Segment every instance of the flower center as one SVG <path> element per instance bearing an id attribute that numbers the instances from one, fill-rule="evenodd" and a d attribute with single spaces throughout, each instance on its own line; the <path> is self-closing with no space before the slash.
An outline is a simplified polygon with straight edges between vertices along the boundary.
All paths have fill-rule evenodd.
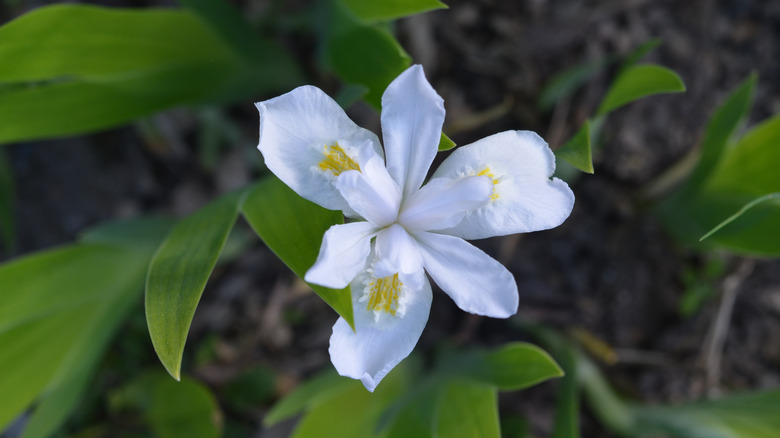
<path id="1" fill-rule="evenodd" d="M 496 190 L 496 186 L 499 182 L 499 178 L 496 178 L 489 167 L 485 167 L 484 169 L 474 175 L 479 176 L 486 176 L 492 179 L 493 187 L 492 193 L 490 197 L 491 201 L 495 201 L 500 197 Z"/>
<path id="2" fill-rule="evenodd" d="M 334 176 L 338 176 L 341 173 L 348 170 L 356 170 L 360 171 L 359 165 L 344 151 L 340 145 L 337 142 L 332 145 L 328 145 L 324 146 L 323 154 L 325 157 L 317 166 L 324 171 L 330 171 Z"/>
<path id="3" fill-rule="evenodd" d="M 367 310 L 375 312 L 375 318 L 378 318 L 381 312 L 388 313 L 393 316 L 402 316 L 405 312 L 404 306 L 399 306 L 399 297 L 403 285 L 397 274 L 381 278 L 374 278 L 366 283 L 366 287 L 364 291 L 364 298 L 360 301 L 367 301 Z"/>

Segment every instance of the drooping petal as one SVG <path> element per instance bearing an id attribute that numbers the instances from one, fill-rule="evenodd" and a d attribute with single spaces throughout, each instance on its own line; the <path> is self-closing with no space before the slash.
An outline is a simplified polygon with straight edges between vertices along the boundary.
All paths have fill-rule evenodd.
<path id="1" fill-rule="evenodd" d="M 387 88 L 382 97 L 381 121 L 388 171 L 401 188 L 405 198 L 421 187 L 437 151 L 445 115 L 443 100 L 429 84 L 420 65 L 413 65 L 395 79 Z"/>
<path id="2" fill-rule="evenodd" d="M 365 267 L 365 263 L 371 248 L 370 240 L 377 233 L 377 228 L 369 223 L 363 221 L 331 226 L 325 233 L 317 260 L 305 275 L 304 279 L 308 282 L 327 287 L 338 289 L 346 287 Z"/>
<path id="3" fill-rule="evenodd" d="M 434 233 L 424 232 L 415 234 L 426 270 L 441 289 L 450 296 L 461 309 L 471 313 L 498 318 L 506 318 L 517 312 L 519 298 L 517 287 L 514 277 L 505 267 L 476 247 L 457 237 Z"/>
<path id="4" fill-rule="evenodd" d="M 400 190 L 388 173 L 381 158 L 376 155 L 361 164 L 361 171 L 348 171 L 339 175 L 334 184 L 351 208 L 368 221 L 378 227 L 386 226 L 396 220 L 401 200 Z"/>
<path id="5" fill-rule="evenodd" d="M 375 286 L 376 278 L 368 273 L 357 278 L 352 284 L 355 332 L 343 318 L 339 318 L 333 327 L 329 350 L 331 360 L 340 375 L 360 379 L 366 388 L 372 392 L 380 382 L 398 363 L 409 355 L 418 341 L 428 319 L 432 298 L 431 287 L 426 277 L 422 275 L 419 289 L 412 289 L 402 285 L 401 291 L 405 300 L 402 316 L 400 311 L 393 315 L 382 312 L 381 318 L 377 318 L 374 310 L 368 309 L 373 303 L 365 300 L 366 289 Z"/>
<path id="6" fill-rule="evenodd" d="M 559 226 L 569 215 L 574 205 L 574 195 L 566 183 L 556 178 L 550 178 L 555 170 L 555 157 L 543 139 L 531 131 L 507 131 L 487 137 L 472 144 L 460 147 L 451 154 L 434 173 L 433 177 L 460 178 L 471 175 L 483 175 L 491 177 L 494 183 L 494 188 L 490 203 L 466 214 L 462 222 L 455 226 L 441 232 L 469 239 L 478 239 L 495 236 L 543 230 Z"/>
<path id="7" fill-rule="evenodd" d="M 375 244 L 376 261 L 373 266 L 374 274 L 378 277 L 384 277 L 398 273 L 406 275 L 422 271 L 422 259 L 419 253 L 416 242 L 407 232 L 402 226 L 396 223 L 378 232 Z"/>
<path id="8" fill-rule="evenodd" d="M 404 202 L 399 217 L 399 221 L 409 232 L 439 230 L 452 227 L 460 223 L 466 213 L 489 203 L 493 188 L 492 180 L 484 175 L 457 179 L 441 178 L 434 178 Z"/>
<path id="9" fill-rule="evenodd" d="M 301 196 L 328 209 L 342 210 L 349 214 L 353 213 L 337 189 L 330 183 L 339 172 L 339 164 L 346 169 L 351 166 L 342 166 L 356 162 L 361 149 L 367 147 L 375 155 L 382 156 L 381 146 L 376 135 L 352 122 L 336 102 L 319 89 L 312 86 L 302 86 L 274 99 L 256 103 L 260 116 L 260 128 L 258 149 L 262 152 L 266 164 L 272 172 Z M 328 174 L 329 162 L 336 165 Z"/>

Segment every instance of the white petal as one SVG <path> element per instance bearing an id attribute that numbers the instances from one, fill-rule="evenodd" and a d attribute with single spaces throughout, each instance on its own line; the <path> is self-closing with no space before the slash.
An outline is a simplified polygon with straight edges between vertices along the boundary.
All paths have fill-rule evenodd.
<path id="1" fill-rule="evenodd" d="M 262 152 L 266 165 L 272 172 L 301 196 L 326 208 L 352 213 L 346 202 L 331 182 L 326 173 L 314 171 L 323 160 L 325 147 L 338 143 L 344 147 L 348 144 L 358 149 L 368 142 L 374 155 L 382 156 L 381 146 L 376 135 L 352 122 L 338 104 L 321 90 L 312 86 L 303 86 L 281 96 L 255 104 L 260 114 L 260 128 L 258 149 Z"/>
<path id="2" fill-rule="evenodd" d="M 462 310 L 472 313 L 499 318 L 506 318 L 516 313 L 519 300 L 517 286 L 513 275 L 501 264 L 477 248 L 457 237 L 433 233 L 422 232 L 416 235 L 425 268 L 438 286 L 453 299 Z"/>
<path id="3" fill-rule="evenodd" d="M 409 232 L 439 230 L 452 227 L 461 222 L 466 213 L 489 203 L 493 188 L 492 180 L 485 176 L 474 176 L 460 179 L 436 178 L 431 180 L 410 198 L 404 201 L 398 220 Z"/>
<path id="4" fill-rule="evenodd" d="M 416 242 L 400 224 L 394 224 L 378 232 L 376 240 L 375 249 L 377 260 L 373 265 L 374 273 L 377 277 L 384 277 L 399 273 L 406 275 L 422 271 L 422 259 L 417 248 Z"/>
<path id="5" fill-rule="evenodd" d="M 334 183 L 351 208 L 368 221 L 378 227 L 383 227 L 395 221 L 398 215 L 401 199 L 400 190 L 387 172 L 381 158 L 376 155 L 361 164 L 361 171 L 347 171 L 340 174 Z"/>
<path id="6" fill-rule="evenodd" d="M 329 350 L 331 360 L 340 375 L 360 379 L 366 388 L 372 392 L 380 382 L 398 363 L 409 355 L 418 341 L 428 319 L 432 297 L 430 285 L 427 279 L 422 275 L 423 280 L 419 289 L 405 291 L 408 295 L 405 314 L 401 317 L 390 316 L 377 322 L 373 312 L 367 309 L 366 303 L 360 301 L 361 292 L 365 285 L 358 279 L 352 283 L 355 332 L 343 318 L 339 318 L 333 327 Z"/>
<path id="7" fill-rule="evenodd" d="M 405 198 L 415 192 L 422 184 L 437 152 L 445 113 L 442 99 L 429 84 L 420 65 L 413 65 L 394 80 L 387 88 L 382 97 L 381 122 L 388 170 L 403 192 Z"/>
<path id="8" fill-rule="evenodd" d="M 365 269 L 365 262 L 370 252 L 370 241 L 378 229 L 366 221 L 331 226 L 325 233 L 318 257 L 315 263 L 307 272 L 304 279 L 308 282 L 327 287 L 339 289 L 345 287 L 356 277 L 358 273 Z"/>
<path id="9" fill-rule="evenodd" d="M 490 175 L 495 182 L 493 200 L 488 205 L 468 213 L 460 224 L 441 232 L 469 239 L 477 239 L 502 235 L 543 230 L 559 226 L 569 215 L 574 205 L 574 195 L 566 183 L 556 178 L 551 179 L 555 166 L 555 157 L 543 139 L 531 131 L 506 131 L 488 137 L 455 150 L 434 173 L 434 177 L 456 178 L 476 174 Z"/>

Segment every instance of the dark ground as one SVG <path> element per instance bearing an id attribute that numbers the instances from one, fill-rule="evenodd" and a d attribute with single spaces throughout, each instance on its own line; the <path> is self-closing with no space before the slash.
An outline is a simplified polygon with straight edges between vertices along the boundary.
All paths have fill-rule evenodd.
<path id="1" fill-rule="evenodd" d="M 563 226 L 549 231 L 476 243 L 503 261 L 516 276 L 520 292 L 520 316 L 566 330 L 574 328 L 604 341 L 617 355 L 617 364 L 605 365 L 609 378 L 624 395 L 654 402 L 677 402 L 735 390 L 778 387 L 780 378 L 780 261 L 760 260 L 753 263 L 725 254 L 698 254 L 676 244 L 651 214 L 651 206 L 640 196 L 647 185 L 694 147 L 711 112 L 732 87 L 754 70 L 760 77 L 750 125 L 780 111 L 780 1 L 585 1 L 452 1 L 449 9 L 414 17 L 398 23 L 399 38 L 445 100 L 448 114 L 446 130 L 459 145 L 507 129 L 535 129 L 555 147 L 565 141 L 595 109 L 614 72 L 608 69 L 548 115 L 535 108 L 542 86 L 559 70 L 616 53 L 624 54 L 652 37 L 664 41 L 647 59 L 677 71 L 687 85 L 688 93 L 653 97 L 616 111 L 606 122 L 604 147 L 595 156 L 596 175 L 583 175 L 573 186 L 577 199 L 574 212 Z M 200 164 L 196 145 L 201 112 L 181 110 L 150 118 L 141 130 L 138 124 L 80 138 L 8 146 L 18 187 L 19 253 L 71 242 L 81 230 L 103 221 L 152 213 L 187 214 L 218 194 L 257 179 L 260 155 L 254 151 L 257 123 L 250 96 L 227 113 L 245 138 L 225 148 L 213 169 Z M 326 344 L 336 315 L 285 268 L 262 244 L 254 240 L 248 252 L 216 269 L 194 321 L 189 353 L 205 338 L 215 342 L 216 361 L 189 371 L 217 389 L 242 371 L 260 364 L 278 374 L 277 389 L 280 394 L 311 374 L 330 366 Z M 424 353 L 442 341 L 465 345 L 489 346 L 529 337 L 506 322 L 470 316 L 458 310 L 446 296 L 437 292 L 429 323 L 417 350 Z M 717 295 L 691 317 L 679 316 L 679 301 L 693 281 L 720 294 L 726 277 L 741 269 L 738 293 L 721 360 L 705 358 L 709 334 L 721 302 Z M 546 383 L 530 390 L 501 395 L 501 411 L 527 417 L 537 436 L 549 436 L 553 414 L 555 383 Z M 311 64 L 312 35 L 288 35 L 305 64 Z M 358 123 L 378 131 L 377 116 L 359 107 L 350 112 Z M 611 437 L 587 413 L 582 422 L 585 437 Z M 722 261 L 723 269 L 710 276 L 704 272 Z M 247 2 L 250 10 L 263 11 L 261 2 Z M 259 424 L 263 410 L 252 420 Z"/>

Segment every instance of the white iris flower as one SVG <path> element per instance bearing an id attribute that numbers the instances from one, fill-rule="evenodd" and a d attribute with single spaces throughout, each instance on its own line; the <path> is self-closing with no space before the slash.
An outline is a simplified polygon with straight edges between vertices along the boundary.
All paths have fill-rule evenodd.
<path id="1" fill-rule="evenodd" d="M 428 319 L 432 295 L 426 272 L 464 311 L 497 318 L 506 318 L 517 312 L 518 296 L 515 278 L 504 266 L 464 240 L 549 229 L 562 223 L 571 212 L 575 197 L 565 182 L 552 178 L 556 159 L 544 140 L 531 131 L 506 131 L 456 149 L 436 171 L 426 185 L 422 185 L 436 154 L 445 114 L 442 99 L 427 82 L 421 66 L 415 65 L 406 70 L 388 86 L 382 98 L 381 122 L 384 140 L 384 153 L 376 135 L 354 124 L 336 102 L 315 86 L 303 86 L 276 98 L 256 104 L 260 114 L 259 148 L 269 169 L 301 196 L 328 209 L 340 210 L 354 222 L 333 226 L 325 233 L 317 260 L 304 276 L 307 282 L 338 289 L 351 284 L 355 331 L 342 317 L 334 324 L 329 353 L 339 374 L 360 380 L 372 392 L 385 375 L 412 351 Z"/>

